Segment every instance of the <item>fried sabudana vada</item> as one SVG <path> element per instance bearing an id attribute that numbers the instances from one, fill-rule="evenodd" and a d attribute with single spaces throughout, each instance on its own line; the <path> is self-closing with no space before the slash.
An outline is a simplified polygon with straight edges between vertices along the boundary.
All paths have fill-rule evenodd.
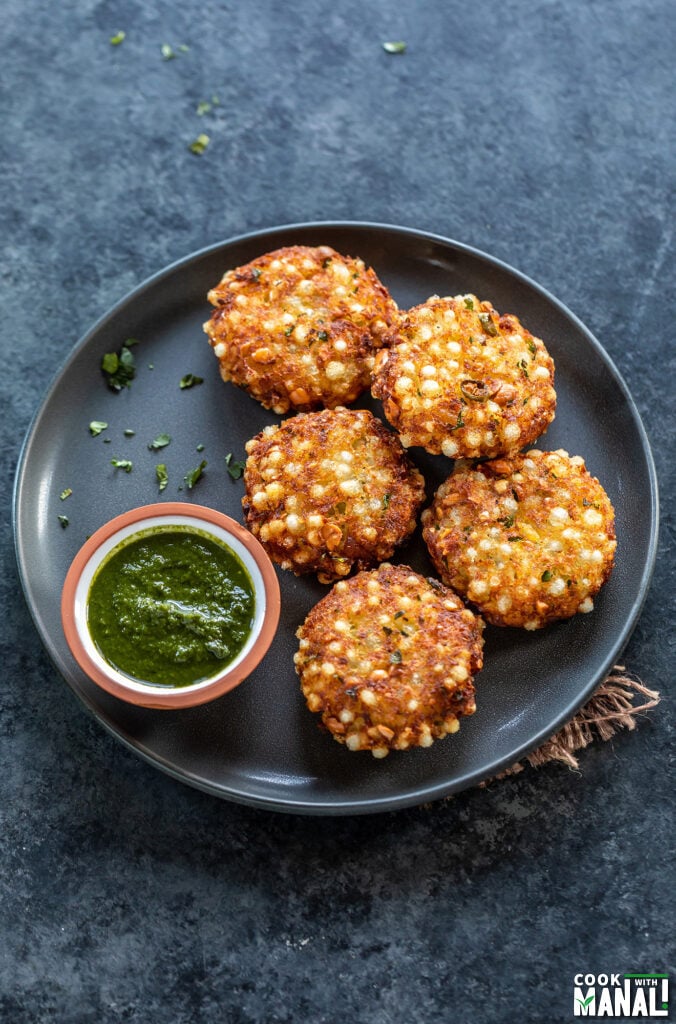
<path id="1" fill-rule="evenodd" d="M 297 633 L 300 643 L 294 662 L 309 709 L 321 714 L 323 724 L 335 739 L 353 751 L 368 750 L 376 757 L 384 757 L 392 749 L 401 750 L 418 746 L 425 747 L 459 729 L 459 718 L 475 712 L 473 677 L 483 664 L 482 620 L 464 607 L 459 597 L 435 580 L 427 580 L 406 566 L 384 565 L 339 582 L 311 611 Z"/>
<path id="2" fill-rule="evenodd" d="M 612 571 L 616 546 L 613 506 L 601 484 L 588 472 L 583 459 L 561 450 L 550 452 L 532 450 L 523 455 L 481 463 L 473 467 L 458 462 L 455 471 L 438 490 L 431 507 L 422 514 L 423 535 L 435 567 L 446 584 L 471 601 L 491 624 L 538 629 L 549 623 L 593 610 L 593 599 Z"/>
<path id="3" fill-rule="evenodd" d="M 540 436 L 554 417 L 556 396 L 553 385 L 554 365 L 542 341 L 529 333 L 514 314 L 500 315 L 489 303 L 470 294 L 447 298 L 434 297 L 400 315 L 395 326 L 385 337 L 386 346 L 376 356 L 372 394 L 382 400 L 385 416 L 399 433 L 404 447 L 421 446 L 431 453 L 456 458 L 492 457 L 516 452 Z"/>
<path id="4" fill-rule="evenodd" d="M 253 397 L 278 414 L 351 404 L 370 383 L 374 352 L 382 343 L 383 335 L 393 321 L 397 306 L 374 272 L 359 259 L 343 256 L 329 247 L 290 246 L 262 255 L 244 266 L 228 271 L 207 296 L 216 309 L 204 327 L 219 362 L 221 376 L 248 391 Z"/>
<path id="5" fill-rule="evenodd" d="M 246 445 L 248 455 L 244 475 L 246 493 L 242 503 L 247 526 L 261 542 L 272 559 L 297 574 L 316 572 L 323 583 L 346 575 L 354 568 L 367 568 L 389 557 L 415 528 L 417 514 L 424 500 L 424 480 L 404 451 L 397 437 L 367 410 L 337 409 L 297 415 L 278 426 L 269 426 Z"/>

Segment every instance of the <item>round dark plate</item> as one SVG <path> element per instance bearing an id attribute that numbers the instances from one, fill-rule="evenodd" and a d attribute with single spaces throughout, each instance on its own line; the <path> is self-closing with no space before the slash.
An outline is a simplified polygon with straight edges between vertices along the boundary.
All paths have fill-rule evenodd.
<path id="1" fill-rule="evenodd" d="M 27 601 L 41 638 L 62 675 L 94 716 L 127 746 L 170 775 L 217 796 L 275 810 L 323 815 L 390 810 L 439 798 L 486 779 L 534 749 L 570 718 L 606 675 L 625 644 L 638 617 L 653 568 L 657 530 L 657 486 L 649 444 L 629 392 L 601 345 L 562 304 L 525 276 L 485 254 L 447 239 L 399 227 L 357 223 L 323 223 L 287 226 L 243 236 L 193 254 L 153 276 L 113 308 L 76 346 L 49 389 L 29 430 L 20 459 L 15 486 L 14 521 L 18 566 Z M 616 507 L 618 544 L 614 574 L 597 599 L 594 612 L 534 633 L 487 627 L 484 668 L 476 680 L 478 709 L 456 735 L 427 748 L 392 754 L 382 761 L 347 751 L 317 727 L 318 718 L 306 709 L 294 670 L 295 630 L 326 589 L 312 578 L 298 578 L 279 570 L 283 609 L 278 634 L 261 666 L 239 688 L 210 705 L 178 712 L 142 710 L 101 692 L 79 669 L 66 646 L 59 619 L 60 595 L 67 568 L 85 538 L 111 517 L 149 501 L 185 499 L 208 505 L 240 519 L 243 484 L 229 477 L 223 456 L 244 459 L 244 442 L 277 418 L 235 387 L 223 383 L 201 325 L 211 313 L 205 295 L 227 270 L 274 248 L 293 244 L 328 245 L 370 263 L 403 309 L 431 296 L 471 291 L 520 317 L 531 332 L 542 337 L 556 363 L 557 417 L 538 447 L 584 455 L 590 472 L 599 477 Z M 138 373 L 129 391 L 110 392 L 99 369 L 102 356 L 133 336 Z M 411 453 L 426 477 L 429 497 L 452 468 L 451 461 L 413 449 Z M 396 559 L 428 575 L 433 571 L 418 532 Z M 204 458 L 209 465 L 193 490 L 177 490 L 184 476 Z M 161 461 L 167 464 L 170 486 L 158 496 L 154 467 Z M 188 372 L 204 377 L 204 384 L 181 391 L 178 382 Z M 147 446 L 162 431 L 171 434 L 171 444 L 157 453 Z M 95 438 L 87 430 L 91 420 L 107 421 L 109 428 Z M 131 474 L 111 466 L 113 457 L 132 460 Z M 56 517 L 66 514 L 71 524 L 63 529 Z M 72 496 L 60 501 L 63 489 L 72 488 Z M 359 402 L 377 411 L 377 402 Z"/>

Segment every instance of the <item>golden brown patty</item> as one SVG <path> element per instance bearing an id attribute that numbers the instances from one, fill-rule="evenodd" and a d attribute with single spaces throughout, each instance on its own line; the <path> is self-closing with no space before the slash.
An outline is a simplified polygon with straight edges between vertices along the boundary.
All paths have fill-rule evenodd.
<path id="1" fill-rule="evenodd" d="M 323 723 L 338 742 L 345 743 L 350 750 L 370 750 L 376 758 L 385 756 L 389 750 L 425 746 L 459 729 L 459 717 L 475 712 L 473 675 L 482 668 L 483 621 L 464 607 L 459 597 L 435 580 L 427 580 L 406 566 L 382 565 L 377 569 L 339 582 L 311 611 L 297 633 L 301 643 L 294 661 L 310 711 L 321 712 Z"/>
<path id="2" fill-rule="evenodd" d="M 397 307 L 372 269 L 360 260 L 342 256 L 329 247 L 292 246 L 268 253 L 241 267 L 227 272 L 219 284 L 208 293 L 209 302 L 218 307 L 204 328 L 219 360 L 221 377 L 244 388 L 264 405 L 280 415 L 291 409 L 304 411 L 324 406 L 330 408 L 354 401 L 370 382 L 374 350 L 382 344 L 382 335 L 392 322 Z"/>
<path id="3" fill-rule="evenodd" d="M 389 348 L 381 350 L 376 358 L 372 393 L 383 401 L 385 416 L 400 434 L 404 447 L 421 446 L 431 453 L 453 458 L 494 456 L 515 452 L 534 441 L 554 418 L 556 396 L 553 386 L 554 365 L 541 340 L 532 336 L 514 315 L 499 315 L 489 302 L 482 302 L 473 294 L 451 298 L 433 297 L 399 316 L 399 323 L 384 339 Z"/>
<path id="4" fill-rule="evenodd" d="M 424 480 L 416 468 L 410 463 L 396 436 L 368 411 L 339 409 L 299 415 L 265 430 L 247 444 L 248 457 L 244 475 L 246 494 L 242 501 L 248 528 L 258 537 L 274 560 L 297 574 L 317 571 L 323 583 L 348 574 L 354 565 L 362 569 L 389 557 L 414 529 L 417 514 L 424 499 Z"/>
<path id="5" fill-rule="evenodd" d="M 533 450 L 524 455 L 483 463 L 472 468 L 462 464 L 438 490 L 431 507 L 423 512 L 423 536 L 442 580 L 473 602 L 491 624 L 537 629 L 552 621 L 593 610 L 593 598 L 612 571 L 616 545 L 613 507 L 601 484 L 589 474 L 581 457 L 570 457 L 565 451 L 545 452 Z"/>

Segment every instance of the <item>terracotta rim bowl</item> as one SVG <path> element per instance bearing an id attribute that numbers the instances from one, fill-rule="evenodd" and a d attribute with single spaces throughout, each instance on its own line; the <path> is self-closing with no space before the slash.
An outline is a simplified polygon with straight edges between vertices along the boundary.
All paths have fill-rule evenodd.
<path id="1" fill-rule="evenodd" d="M 171 709 L 190 707 L 209 702 L 233 689 L 253 671 L 267 652 L 278 626 L 280 611 L 280 588 L 273 565 L 260 543 L 243 526 L 224 514 L 209 508 L 189 503 L 173 502 L 142 506 L 115 517 L 95 532 L 77 553 L 67 573 L 62 593 L 61 616 L 66 641 L 76 661 L 89 678 L 103 689 L 126 702 L 145 707 Z M 87 622 L 87 604 L 90 585 L 97 570 L 111 551 L 121 543 L 150 528 L 172 526 L 191 527 L 206 533 L 227 545 L 245 566 L 253 583 L 256 607 L 251 633 L 242 650 L 229 665 L 213 676 L 188 686 L 167 688 L 134 679 L 115 669 L 102 658 L 91 637 Z"/>

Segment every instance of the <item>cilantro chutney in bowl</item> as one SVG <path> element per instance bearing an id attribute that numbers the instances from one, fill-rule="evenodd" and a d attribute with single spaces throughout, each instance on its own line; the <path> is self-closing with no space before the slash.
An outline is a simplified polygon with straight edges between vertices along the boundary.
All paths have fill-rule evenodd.
<path id="1" fill-rule="evenodd" d="M 207 703 L 238 685 L 262 660 L 277 630 L 280 608 L 279 586 L 273 566 L 263 548 L 245 528 L 226 515 L 201 506 L 177 502 L 145 506 L 116 517 L 91 536 L 77 554 L 67 574 L 62 595 L 62 626 L 71 652 L 87 675 L 105 690 L 130 703 L 154 708 L 178 708 Z"/>

